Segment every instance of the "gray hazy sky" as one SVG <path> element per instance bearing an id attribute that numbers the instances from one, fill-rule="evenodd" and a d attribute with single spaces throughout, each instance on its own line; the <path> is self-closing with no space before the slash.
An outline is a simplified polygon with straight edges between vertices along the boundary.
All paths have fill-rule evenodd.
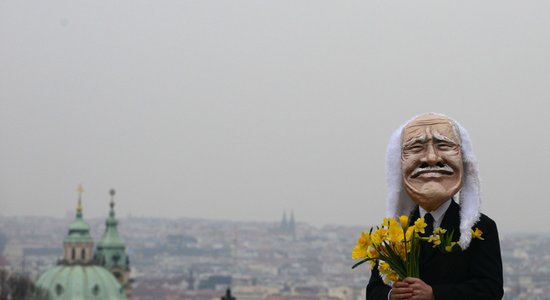
<path id="1" fill-rule="evenodd" d="M 284 209 L 293 210 L 298 220 L 318 224 L 378 224 L 385 210 L 384 160 L 387 138 L 397 126 L 419 112 L 438 111 L 455 118 L 470 131 L 482 173 L 483 211 L 496 220 L 502 231 L 548 231 L 550 150 L 550 57 L 550 1 L 304 1 L 288 0 L 266 1 L 145 1 L 141 0 L 55 1 L 0 1 L 0 215 L 42 215 L 61 216 L 75 208 L 77 184 L 83 183 L 85 216 L 106 216 L 111 186 L 117 189 L 117 207 L 119 215 L 213 218 L 235 220 L 279 220 Z"/>

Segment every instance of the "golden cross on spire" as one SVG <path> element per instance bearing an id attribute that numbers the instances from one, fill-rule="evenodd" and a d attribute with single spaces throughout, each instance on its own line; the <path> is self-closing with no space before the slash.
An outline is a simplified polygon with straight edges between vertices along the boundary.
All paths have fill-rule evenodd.
<path id="1" fill-rule="evenodd" d="M 82 208 L 81 197 L 84 190 L 81 184 L 78 185 L 77 191 L 79 194 L 78 202 L 77 207 L 77 213 L 80 214 L 82 213 Z"/>
<path id="2" fill-rule="evenodd" d="M 81 183 L 80 185 L 79 183 L 79 187 L 78 185 L 77 190 L 80 196 L 84 191 L 84 190 Z"/>

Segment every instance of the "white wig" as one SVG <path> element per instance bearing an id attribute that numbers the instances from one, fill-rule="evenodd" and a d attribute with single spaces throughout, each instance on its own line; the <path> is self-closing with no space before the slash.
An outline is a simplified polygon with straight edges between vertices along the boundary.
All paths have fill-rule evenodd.
<path id="1" fill-rule="evenodd" d="M 468 248 L 472 238 L 471 229 L 480 217 L 480 211 L 481 201 L 480 188 L 479 169 L 467 131 L 454 120 L 442 114 L 436 113 L 428 113 L 430 114 L 444 117 L 449 119 L 460 140 L 464 169 L 462 188 L 458 194 L 458 198 L 460 205 L 460 235 L 459 244 L 463 250 Z M 395 217 L 401 215 L 409 215 L 416 208 L 416 204 L 407 194 L 404 189 L 403 185 L 401 163 L 402 139 L 402 133 L 405 126 L 418 117 L 416 116 L 399 127 L 391 136 L 388 145 L 386 157 L 386 177 L 388 192 L 387 199 L 388 197 L 387 217 Z"/>

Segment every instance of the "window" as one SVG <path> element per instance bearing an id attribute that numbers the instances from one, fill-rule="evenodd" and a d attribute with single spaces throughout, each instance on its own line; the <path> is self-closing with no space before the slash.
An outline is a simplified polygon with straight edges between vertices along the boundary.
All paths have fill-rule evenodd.
<path id="1" fill-rule="evenodd" d="M 55 291 L 58 296 L 62 294 L 64 289 L 63 288 L 60 284 L 57 284 L 55 287 Z"/>
<path id="2" fill-rule="evenodd" d="M 98 296 L 100 289 L 98 285 L 96 285 L 98 284 L 94 285 L 92 289 L 92 293 L 94 296 Z"/>

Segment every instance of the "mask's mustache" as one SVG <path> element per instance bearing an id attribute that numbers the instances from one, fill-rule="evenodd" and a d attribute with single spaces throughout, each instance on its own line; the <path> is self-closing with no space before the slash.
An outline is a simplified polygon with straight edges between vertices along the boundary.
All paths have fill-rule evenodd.
<path id="1" fill-rule="evenodd" d="M 411 178 L 415 178 L 424 173 L 428 173 L 433 172 L 442 173 L 448 175 L 452 175 L 453 171 L 451 167 L 446 164 L 442 163 L 440 163 L 436 165 L 435 166 L 423 164 L 421 164 L 414 169 L 411 175 Z"/>

